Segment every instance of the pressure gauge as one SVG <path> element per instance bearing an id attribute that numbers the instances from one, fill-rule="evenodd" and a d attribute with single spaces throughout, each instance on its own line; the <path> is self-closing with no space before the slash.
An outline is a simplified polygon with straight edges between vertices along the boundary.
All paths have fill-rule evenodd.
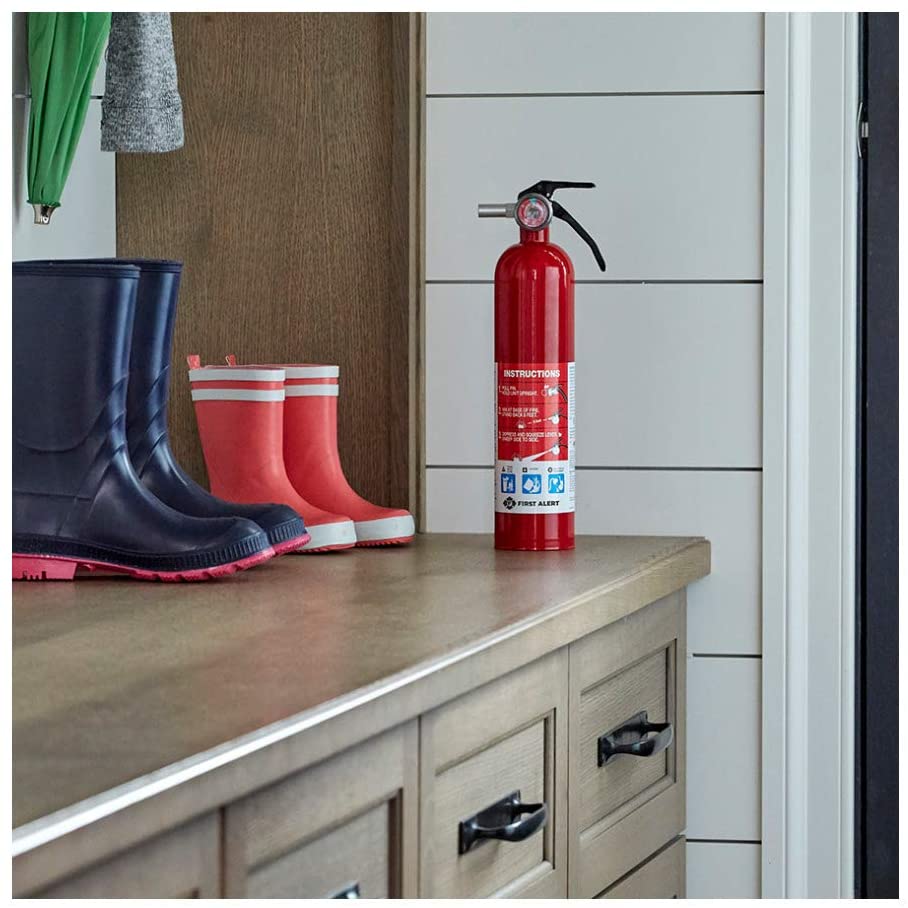
<path id="1" fill-rule="evenodd" d="M 522 228 L 533 231 L 541 230 L 548 226 L 552 217 L 552 208 L 551 203 L 545 196 L 530 194 L 519 199 L 515 213 L 515 219 Z"/>

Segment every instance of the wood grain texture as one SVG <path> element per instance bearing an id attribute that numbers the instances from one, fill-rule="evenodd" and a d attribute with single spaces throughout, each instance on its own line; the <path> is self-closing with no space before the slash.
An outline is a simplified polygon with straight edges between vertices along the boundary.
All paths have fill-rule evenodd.
<path id="1" fill-rule="evenodd" d="M 457 854 L 457 830 L 461 821 L 518 790 L 526 803 L 537 803 L 545 800 L 545 752 L 546 722 L 540 721 L 504 739 L 440 773 L 435 780 L 434 810 L 431 818 L 433 841 L 432 896 L 437 898 L 482 897 L 489 896 L 545 861 L 543 833 L 539 833 L 520 843 L 490 842 L 481 843 L 465 855 Z"/>
<path id="2" fill-rule="evenodd" d="M 567 651 L 562 649 L 473 691 L 420 719 L 420 796 L 421 806 L 420 897 L 433 898 L 507 896 L 564 898 L 567 888 L 566 820 L 567 816 Z M 526 802 L 546 802 L 549 812 L 548 824 L 540 833 L 521 843 L 486 843 L 462 856 L 458 854 L 457 823 L 518 789 Z"/>
<path id="3" fill-rule="evenodd" d="M 624 617 L 709 572 L 709 545 L 703 539 L 585 538 L 575 550 L 552 557 L 494 551 L 490 536 L 419 536 L 412 547 L 396 552 L 361 552 L 333 559 L 279 559 L 228 583 L 165 587 L 111 579 L 63 584 L 18 584 L 13 600 L 13 839 L 15 892 L 25 894 L 196 815 L 229 803 L 446 703 L 465 702 L 471 692 Z M 404 831 L 411 828 L 417 800 L 403 797 Z M 561 773 L 566 763 L 552 752 L 549 765 Z M 405 871 L 402 886 L 415 890 L 414 873 Z M 511 695 L 503 707 L 512 713 L 522 700 Z M 566 708 L 554 715 L 566 727 Z M 514 728 L 537 720 L 531 713 Z M 228 825 L 225 842 L 237 840 Z"/>
<path id="4" fill-rule="evenodd" d="M 648 666 L 654 653 L 662 662 L 664 714 L 674 725 L 674 743 L 659 760 L 654 776 L 633 768 L 625 779 L 622 764 L 634 759 L 626 756 L 597 770 L 604 775 L 592 782 L 588 766 L 596 763 L 596 754 L 583 721 L 572 720 L 570 728 L 569 796 L 571 800 L 569 841 L 571 897 L 591 898 L 600 893 L 681 832 L 685 823 L 685 731 L 686 607 L 684 591 L 679 591 L 647 606 L 624 621 L 615 623 L 570 645 L 570 716 L 581 717 L 583 693 L 595 688 L 603 679 L 616 678 L 630 671 L 624 693 L 636 690 L 652 697 L 652 679 L 641 683 L 634 666 Z M 625 797 L 613 797 L 608 785 L 608 773 L 617 768 L 617 787 Z M 586 802 L 593 801 L 600 809 L 588 811 Z"/>
<path id="5" fill-rule="evenodd" d="M 415 779 L 405 778 L 405 751 L 416 746 L 415 722 L 401 729 L 395 729 L 250 796 L 241 805 L 245 817 L 246 837 L 244 860 L 251 868 L 275 859 L 303 841 L 307 841 L 327 829 L 347 822 L 375 804 L 393 800 L 401 790 L 415 784 Z"/>
<path id="6" fill-rule="evenodd" d="M 364 897 L 415 896 L 409 870 L 416 865 L 416 824 L 418 736 L 416 722 L 410 722 L 233 803 L 225 809 L 225 897 L 322 898 L 354 882 L 359 883 Z"/>
<path id="7" fill-rule="evenodd" d="M 217 814 L 213 813 L 159 836 L 123 854 L 101 863 L 59 884 L 50 887 L 37 894 L 42 898 L 217 898 L 220 894 L 219 828 Z"/>
<path id="8" fill-rule="evenodd" d="M 668 669 L 671 663 L 671 653 L 661 648 L 615 676 L 601 682 L 581 695 L 579 720 L 580 724 L 580 784 L 579 803 L 582 813 L 581 828 L 585 829 L 661 779 L 668 771 L 667 752 L 646 759 L 618 758 L 604 766 L 598 766 L 598 738 L 645 709 L 651 722 L 665 722 L 668 693 Z"/>
<path id="9" fill-rule="evenodd" d="M 686 897 L 685 841 L 683 837 L 679 837 L 667 847 L 596 898 L 623 899 L 682 899 Z"/>
<path id="10" fill-rule="evenodd" d="M 341 825 L 253 870 L 248 879 L 246 892 L 248 898 L 326 898 L 351 885 L 357 885 L 362 898 L 387 898 L 393 894 L 390 890 L 391 843 L 389 839 L 391 803 L 383 802 Z"/>
<path id="11" fill-rule="evenodd" d="M 342 391 L 339 415 L 339 448 L 349 480 L 362 494 L 381 504 L 403 505 L 409 496 L 411 262 L 409 93 L 411 84 L 407 14 L 176 13 L 172 19 L 184 109 L 186 141 L 184 149 L 165 155 L 119 155 L 117 162 L 118 254 L 182 258 L 185 268 L 174 342 L 175 364 L 170 419 L 175 453 L 194 478 L 203 479 L 204 467 L 182 362 L 187 353 L 200 353 L 204 361 L 218 362 L 231 351 L 242 361 L 305 361 L 340 363 Z"/>

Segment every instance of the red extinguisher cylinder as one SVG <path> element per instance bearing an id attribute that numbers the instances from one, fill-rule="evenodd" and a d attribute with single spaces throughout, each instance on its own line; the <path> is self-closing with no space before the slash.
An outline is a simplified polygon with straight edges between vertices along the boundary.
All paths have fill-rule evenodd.
<path id="1" fill-rule="evenodd" d="M 543 372 L 544 376 L 526 378 L 523 398 L 529 400 L 534 386 L 568 382 L 565 367 L 574 363 L 574 274 L 571 260 L 561 248 L 549 241 L 548 228 L 538 231 L 520 229 L 520 242 L 507 249 L 499 259 L 495 273 L 495 357 L 499 373 L 506 371 Z M 541 551 L 574 549 L 574 510 L 534 513 L 538 508 L 517 508 L 510 511 L 495 508 L 495 545 L 496 549 Z M 549 411 L 557 407 L 562 413 L 557 425 L 550 427 L 548 436 L 534 444 L 545 445 L 553 434 L 561 432 L 562 444 L 567 445 L 568 417 L 566 409 L 574 404 L 559 393 L 553 396 L 552 406 L 540 416 L 533 415 L 530 419 L 545 419 Z M 506 405 L 501 386 L 512 387 L 511 379 L 501 378 L 498 390 L 498 436 L 506 420 L 501 411 Z M 569 458 L 565 447 L 552 456 L 559 465 Z M 518 489 L 524 475 L 518 465 L 513 488 Z M 544 484 L 539 493 L 538 501 L 552 500 Z M 572 486 L 574 476 L 564 477 L 564 483 Z M 537 499 L 527 497 L 527 505 L 537 505 Z M 542 472 L 543 481 L 557 474 Z M 533 426 L 528 418 L 523 424 L 518 419 L 517 425 Z M 501 474 L 496 469 L 496 482 L 501 483 Z M 550 376 L 555 370 L 562 374 Z M 497 461 L 503 452 L 499 448 Z"/>

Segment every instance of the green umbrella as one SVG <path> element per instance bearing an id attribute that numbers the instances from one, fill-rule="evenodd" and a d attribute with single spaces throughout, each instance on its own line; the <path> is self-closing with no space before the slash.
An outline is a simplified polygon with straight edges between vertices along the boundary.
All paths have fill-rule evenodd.
<path id="1" fill-rule="evenodd" d="M 28 200 L 35 208 L 35 223 L 47 224 L 54 209 L 58 207 L 84 123 L 90 99 L 91 87 L 110 28 L 111 13 L 32 13 L 28 14 L 28 61 L 31 96 L 28 153 Z"/>

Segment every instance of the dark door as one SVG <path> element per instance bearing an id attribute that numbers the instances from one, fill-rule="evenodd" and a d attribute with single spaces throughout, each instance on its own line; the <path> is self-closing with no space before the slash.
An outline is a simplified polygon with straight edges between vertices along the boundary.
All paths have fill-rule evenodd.
<path id="1" fill-rule="evenodd" d="M 863 98 L 869 133 L 862 145 L 862 257 L 860 431 L 859 515 L 858 688 L 857 694 L 856 893 L 864 897 L 897 897 L 898 887 L 898 419 L 898 13 L 875 13 L 862 15 L 863 49 Z"/>

